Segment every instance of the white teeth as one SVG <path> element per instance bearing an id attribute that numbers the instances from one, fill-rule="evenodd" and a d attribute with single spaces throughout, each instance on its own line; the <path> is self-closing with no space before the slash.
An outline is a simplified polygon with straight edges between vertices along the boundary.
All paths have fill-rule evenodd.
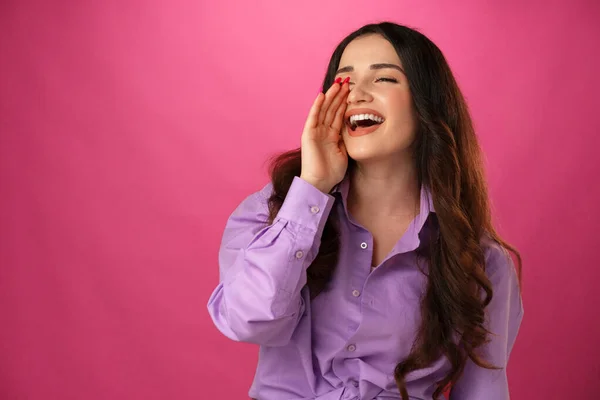
<path id="1" fill-rule="evenodd" d="M 377 123 L 383 123 L 384 119 L 380 117 L 373 114 L 359 114 L 355 115 L 352 115 L 349 119 L 350 124 L 354 124 L 356 121 L 369 119 Z"/>

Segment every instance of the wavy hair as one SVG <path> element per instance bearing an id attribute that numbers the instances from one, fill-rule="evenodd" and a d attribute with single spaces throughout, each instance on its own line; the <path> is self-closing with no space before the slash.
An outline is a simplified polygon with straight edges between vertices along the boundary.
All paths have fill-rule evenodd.
<path id="1" fill-rule="evenodd" d="M 409 400 L 405 378 L 409 372 L 427 367 L 442 356 L 446 356 L 451 365 L 450 371 L 437 385 L 434 396 L 437 400 L 460 376 L 469 357 L 479 367 L 496 369 L 476 353 L 476 349 L 488 341 L 489 333 L 484 326 L 486 308 L 493 296 L 492 284 L 485 274 L 485 257 L 481 239 L 488 237 L 513 253 L 517 259 L 519 279 L 521 268 L 521 257 L 517 250 L 501 239 L 493 227 L 480 149 L 466 103 L 447 62 L 439 48 L 423 34 L 411 28 L 388 22 L 365 25 L 342 40 L 331 57 L 323 84 L 323 92 L 332 85 L 343 51 L 351 41 L 363 35 L 379 34 L 391 43 L 402 61 L 409 85 L 418 121 L 418 129 L 414 146 L 416 167 L 419 184 L 426 184 L 431 191 L 437 226 L 423 255 L 429 266 L 427 273 L 427 287 L 421 302 L 422 321 L 410 354 L 395 367 L 394 376 L 403 400 Z M 307 270 L 309 291 L 313 299 L 327 287 L 338 261 L 339 237 L 333 212 L 326 222 L 318 255 Z M 294 177 L 301 174 L 301 154 L 299 148 L 276 156 L 270 163 L 270 173 L 274 191 L 269 200 L 270 223 L 274 220 L 283 203 Z M 350 159 L 349 169 L 354 164 Z"/>

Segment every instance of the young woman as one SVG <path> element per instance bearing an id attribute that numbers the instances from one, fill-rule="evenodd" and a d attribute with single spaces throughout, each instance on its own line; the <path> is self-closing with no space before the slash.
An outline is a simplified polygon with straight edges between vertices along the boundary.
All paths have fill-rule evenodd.
<path id="1" fill-rule="evenodd" d="M 220 281 L 207 306 L 217 328 L 230 339 L 260 344 L 259 363 L 249 395 L 258 400 L 309 399 L 438 399 L 450 388 L 451 399 L 498 400 L 509 399 L 506 366 L 523 314 L 517 273 L 507 249 L 516 254 L 520 271 L 520 255 L 499 237 L 492 225 L 480 151 L 465 101 L 441 51 L 420 32 L 390 22 L 364 26 L 340 42 L 331 59 L 322 88 L 310 111 L 301 139 L 301 148 L 284 154 L 273 161 L 271 183 L 245 199 L 232 214 L 225 228 L 220 255 Z"/>

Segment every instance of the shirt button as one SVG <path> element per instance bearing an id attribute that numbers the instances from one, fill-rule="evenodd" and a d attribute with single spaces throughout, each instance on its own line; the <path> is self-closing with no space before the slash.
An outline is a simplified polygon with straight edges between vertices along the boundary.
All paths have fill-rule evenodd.
<path id="1" fill-rule="evenodd" d="M 299 259 L 303 257 L 303 252 L 300 250 L 296 252 L 295 256 L 298 260 Z"/>
<path id="2" fill-rule="evenodd" d="M 368 246 L 368 245 L 366 242 L 362 242 L 360 246 L 361 246 L 362 249 L 366 249 Z"/>
<path id="3" fill-rule="evenodd" d="M 360 295 L 360 291 L 355 289 L 355 290 L 352 291 L 352 295 L 355 297 L 359 297 Z"/>
<path id="4" fill-rule="evenodd" d="M 315 214 L 319 212 L 320 210 L 318 206 L 312 206 L 310 210 L 313 214 Z"/>
<path id="5" fill-rule="evenodd" d="M 357 345 L 351 344 L 347 346 L 347 350 L 351 352 L 354 352 L 356 350 L 356 346 Z"/>

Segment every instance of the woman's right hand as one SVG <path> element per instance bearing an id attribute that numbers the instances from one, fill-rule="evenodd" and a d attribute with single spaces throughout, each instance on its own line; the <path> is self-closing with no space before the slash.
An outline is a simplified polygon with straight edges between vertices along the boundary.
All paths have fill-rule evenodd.
<path id="1" fill-rule="evenodd" d="M 347 106 L 346 100 L 349 92 L 348 77 L 344 82 L 336 81 L 325 94 L 319 93 L 309 113 L 301 138 L 301 178 L 310 183 L 325 193 L 329 193 L 333 187 L 344 178 L 348 164 L 348 155 L 341 134 L 344 116 Z"/>

